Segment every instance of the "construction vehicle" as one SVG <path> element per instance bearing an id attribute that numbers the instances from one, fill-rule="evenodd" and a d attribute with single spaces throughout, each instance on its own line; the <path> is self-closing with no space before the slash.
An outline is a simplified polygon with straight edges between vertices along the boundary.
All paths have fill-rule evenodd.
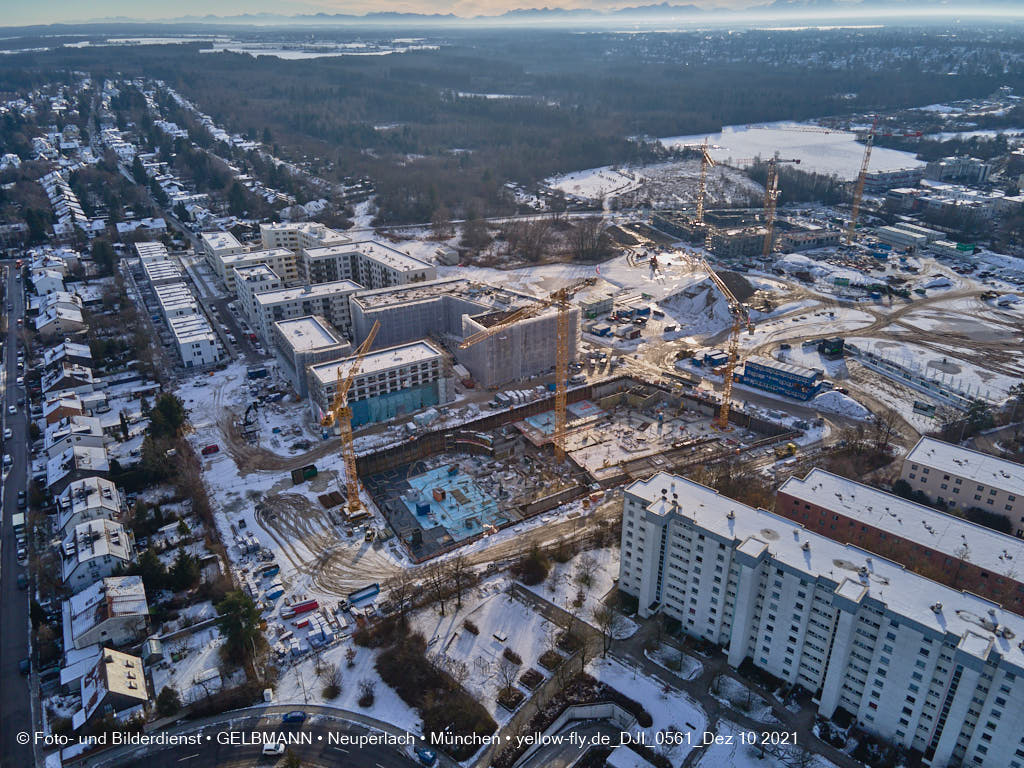
<path id="1" fill-rule="evenodd" d="M 376 320 L 368 335 L 349 360 L 347 372 L 342 364 L 337 367 L 337 389 L 331 405 L 321 422 L 324 427 L 337 427 L 341 437 L 341 449 L 346 471 L 347 495 L 347 504 L 349 518 L 363 510 L 363 506 L 360 497 L 360 487 L 357 472 L 351 421 L 352 412 L 348 402 L 348 393 L 361 367 L 362 362 L 371 347 L 380 328 L 380 322 Z"/>
<path id="2" fill-rule="evenodd" d="M 596 283 L 596 278 L 585 278 L 555 291 L 548 296 L 510 314 L 498 323 L 465 338 L 459 345 L 459 349 L 464 349 L 491 337 L 526 319 L 532 318 L 553 307 L 557 309 L 556 328 L 555 405 L 554 411 L 555 419 L 553 438 L 555 457 L 559 463 L 564 459 L 567 418 L 567 393 L 569 360 L 570 352 L 569 348 L 571 299 L 579 291 Z"/>
<path id="3" fill-rule="evenodd" d="M 851 216 L 846 235 L 846 241 L 848 245 L 853 245 L 856 225 L 871 155 L 872 148 L 878 121 L 876 116 L 866 139 L 864 156 L 856 184 L 851 207 Z"/>
<path id="4" fill-rule="evenodd" d="M 777 446 L 775 449 L 775 455 L 776 459 L 784 459 L 795 455 L 798 449 L 796 444 L 792 442 L 789 442 L 784 445 Z"/>

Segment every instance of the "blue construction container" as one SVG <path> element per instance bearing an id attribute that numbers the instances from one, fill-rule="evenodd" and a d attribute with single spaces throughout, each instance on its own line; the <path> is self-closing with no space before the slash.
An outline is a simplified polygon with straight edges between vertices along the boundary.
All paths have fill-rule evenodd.
<path id="1" fill-rule="evenodd" d="M 430 504 L 425 502 L 421 502 L 416 504 L 416 514 L 421 516 L 429 514 L 430 510 Z"/>

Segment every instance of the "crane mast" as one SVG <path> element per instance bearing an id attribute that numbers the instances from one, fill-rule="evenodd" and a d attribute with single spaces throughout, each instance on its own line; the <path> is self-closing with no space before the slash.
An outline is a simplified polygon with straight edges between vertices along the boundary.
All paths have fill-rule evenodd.
<path id="1" fill-rule="evenodd" d="M 876 116 L 867 137 L 865 149 L 861 167 L 857 180 L 851 207 L 851 216 L 846 235 L 846 243 L 852 245 L 854 241 L 855 230 L 870 160 L 873 143 L 878 120 Z"/>
<path id="2" fill-rule="evenodd" d="M 706 138 L 700 148 L 701 152 L 701 165 L 695 220 L 696 224 L 703 224 L 704 218 L 706 187 L 707 176 L 709 168 L 714 167 L 715 163 L 708 151 L 708 140 Z"/>
<path id="3" fill-rule="evenodd" d="M 570 314 L 572 297 L 581 289 L 596 284 L 596 278 L 586 278 L 559 289 L 548 296 L 510 314 L 503 320 L 464 339 L 459 345 L 459 349 L 465 349 L 505 330 L 523 320 L 535 317 L 553 306 L 557 310 L 556 325 L 555 399 L 553 441 L 555 456 L 560 463 L 564 458 L 567 427 L 567 392 L 571 334 Z"/>
<path id="4" fill-rule="evenodd" d="M 368 335 L 350 359 L 351 362 L 346 372 L 340 364 L 337 369 L 337 387 L 335 395 L 329 408 L 322 418 L 322 426 L 329 427 L 333 426 L 338 429 L 341 439 L 341 450 L 346 472 L 347 503 L 350 516 L 364 508 L 360 498 L 360 488 L 357 471 L 351 420 L 352 412 L 348 402 L 348 394 L 360 369 L 364 358 L 371 348 L 380 327 L 379 321 L 375 321 Z"/>

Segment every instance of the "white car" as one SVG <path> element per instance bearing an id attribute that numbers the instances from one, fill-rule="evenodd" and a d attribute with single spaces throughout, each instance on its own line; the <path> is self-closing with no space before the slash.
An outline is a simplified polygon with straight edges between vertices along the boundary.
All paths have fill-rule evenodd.
<path id="1" fill-rule="evenodd" d="M 286 749 L 285 743 L 282 741 L 276 741 L 274 742 L 268 742 L 263 744 L 262 751 L 262 755 L 267 756 L 278 756 L 283 755 Z"/>
<path id="2" fill-rule="evenodd" d="M 4 429 L 3 434 L 3 440 L 10 440 L 13 436 L 13 430 L 9 427 Z"/>
<path id="3" fill-rule="evenodd" d="M 16 406 L 12 404 L 13 405 L 9 405 L 7 410 L 9 414 L 13 415 L 17 414 L 17 408 Z"/>
<path id="4" fill-rule="evenodd" d="M 20 387 L 24 385 L 24 377 L 19 375 L 16 379 L 16 385 Z"/>

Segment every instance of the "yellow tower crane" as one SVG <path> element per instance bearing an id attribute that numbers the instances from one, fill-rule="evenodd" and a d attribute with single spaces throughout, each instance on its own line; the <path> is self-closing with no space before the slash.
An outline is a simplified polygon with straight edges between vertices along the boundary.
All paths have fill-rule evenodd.
<path id="1" fill-rule="evenodd" d="M 364 508 L 360 499 L 360 485 L 358 479 L 352 429 L 352 411 L 348 401 L 348 394 L 361 367 L 363 360 L 370 349 L 380 328 L 380 322 L 376 320 L 367 337 L 348 360 L 348 367 L 340 363 L 337 368 L 337 389 L 331 404 L 321 423 L 325 427 L 337 426 L 341 439 L 341 450 L 346 472 L 348 514 L 350 518 Z"/>
<path id="2" fill-rule="evenodd" d="M 876 116 L 867 137 L 862 163 L 856 183 L 851 209 L 851 216 L 846 235 L 847 244 L 853 245 L 857 220 L 869 165 L 878 119 Z"/>
<path id="3" fill-rule="evenodd" d="M 714 284 L 726 298 L 733 321 L 728 344 L 728 360 L 725 370 L 723 380 L 722 400 L 719 412 L 714 422 L 718 429 L 725 431 L 730 431 L 729 418 L 734 372 L 738 357 L 738 350 L 741 331 L 744 326 L 752 330 L 748 314 L 745 308 L 706 260 L 694 254 L 693 256 L 699 267 L 706 271 Z"/>
<path id="4" fill-rule="evenodd" d="M 465 349 L 497 334 L 524 320 L 535 317 L 551 307 L 557 308 L 556 328 L 555 405 L 554 411 L 555 419 L 553 438 L 555 457 L 560 462 L 564 459 L 567 418 L 567 391 L 570 350 L 570 318 L 571 300 L 578 291 L 596 283 L 596 278 L 585 278 L 555 291 L 548 296 L 513 312 L 497 323 L 465 338 L 459 345 L 459 349 Z"/>
<path id="5" fill-rule="evenodd" d="M 700 147 L 701 155 L 701 167 L 699 181 L 698 195 L 696 203 L 696 211 L 695 222 L 703 225 L 704 217 L 707 176 L 709 168 L 715 167 L 715 162 L 709 153 L 708 148 L 708 140 L 706 138 Z"/>
<path id="6" fill-rule="evenodd" d="M 801 160 L 797 158 L 780 158 L 777 153 L 767 161 L 767 174 L 765 183 L 764 210 L 764 216 L 766 231 L 762 251 L 762 258 L 767 261 L 770 257 L 774 246 L 774 237 L 775 215 L 777 203 L 780 192 L 778 182 L 778 165 L 782 163 L 800 164 Z M 737 160 L 735 165 L 746 165 L 758 162 L 756 158 Z"/>

